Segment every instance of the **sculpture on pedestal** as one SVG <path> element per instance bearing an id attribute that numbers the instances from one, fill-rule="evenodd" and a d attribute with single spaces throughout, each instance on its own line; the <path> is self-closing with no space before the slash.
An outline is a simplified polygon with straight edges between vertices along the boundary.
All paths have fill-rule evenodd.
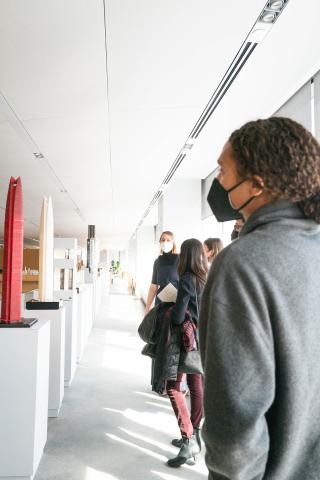
<path id="1" fill-rule="evenodd" d="M 8 190 L 5 216 L 4 235 L 3 275 L 2 288 L 1 320 L 0 327 L 11 326 L 28 326 L 36 321 L 33 319 L 29 320 L 21 319 L 22 272 L 23 252 L 23 213 L 22 186 L 20 176 L 16 179 L 11 177 Z"/>
<path id="2" fill-rule="evenodd" d="M 44 302 L 52 300 L 53 292 L 53 269 L 54 247 L 54 236 L 53 213 L 51 196 L 50 198 L 44 197 L 42 206 L 40 224 L 40 241 L 39 264 L 39 300 Z"/>
<path id="3" fill-rule="evenodd" d="M 95 244 L 95 225 L 88 225 L 88 229 L 87 250 L 87 269 L 88 267 L 90 273 L 93 273 L 94 268 L 94 264 Z"/>
<path id="4" fill-rule="evenodd" d="M 59 309 L 60 305 L 60 301 L 53 301 L 53 287 L 54 265 L 54 229 L 53 210 L 51 197 L 44 197 L 41 211 L 39 237 L 40 241 L 39 258 L 39 301 L 35 300 L 31 300 L 26 303 L 26 309 L 31 310 Z"/>
<path id="5" fill-rule="evenodd" d="M 23 240 L 23 216 L 22 193 L 21 177 L 15 179 L 11 177 L 8 190 L 6 207 L 4 231 L 3 279 L 1 314 L 1 319 L 3 323 L 21 322 L 21 305 L 22 283 Z"/>

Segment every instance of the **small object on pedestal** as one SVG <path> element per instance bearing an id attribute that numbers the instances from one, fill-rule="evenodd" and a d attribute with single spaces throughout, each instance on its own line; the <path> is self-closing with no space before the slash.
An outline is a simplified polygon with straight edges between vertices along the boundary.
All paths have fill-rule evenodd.
<path id="1" fill-rule="evenodd" d="M 63 305 L 62 301 L 42 301 L 34 299 L 33 299 L 26 302 L 26 309 L 29 310 L 57 310 Z"/>

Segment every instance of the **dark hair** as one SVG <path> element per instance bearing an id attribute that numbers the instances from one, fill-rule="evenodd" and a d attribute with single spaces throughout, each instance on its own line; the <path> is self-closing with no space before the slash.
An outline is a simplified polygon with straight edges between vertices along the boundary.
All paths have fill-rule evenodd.
<path id="1" fill-rule="evenodd" d="M 265 189 L 274 197 L 280 199 L 287 199 L 293 202 L 299 202 L 306 216 L 320 223 L 320 145 L 313 135 L 300 124 L 288 118 L 278 117 L 271 117 L 266 119 L 249 122 L 231 134 L 229 139 L 237 165 L 238 174 L 244 178 L 255 175 L 261 176 L 265 183 Z"/>
<path id="2" fill-rule="evenodd" d="M 190 272 L 193 277 L 194 281 L 199 285 L 203 285 L 207 279 L 208 268 L 202 243 L 196 239 L 192 238 L 184 241 L 181 246 L 178 270 L 179 275 L 181 276 L 187 272 Z"/>
<path id="3" fill-rule="evenodd" d="M 163 231 L 160 236 L 159 241 L 160 243 L 161 241 L 161 239 L 164 234 L 170 236 L 173 243 L 173 247 L 171 252 L 173 253 L 177 253 L 177 247 L 176 243 L 175 236 L 171 231 Z"/>
<path id="4" fill-rule="evenodd" d="M 209 238 L 205 240 L 204 243 L 207 247 L 209 251 L 213 251 L 213 254 L 212 258 L 214 259 L 217 255 L 223 248 L 223 244 L 220 238 Z"/>

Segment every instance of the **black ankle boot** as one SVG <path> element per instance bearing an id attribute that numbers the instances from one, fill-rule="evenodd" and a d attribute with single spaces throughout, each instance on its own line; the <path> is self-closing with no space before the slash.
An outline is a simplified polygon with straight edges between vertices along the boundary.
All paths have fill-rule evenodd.
<path id="1" fill-rule="evenodd" d="M 200 431 L 200 427 L 196 427 L 193 432 L 192 439 L 193 437 L 196 441 L 199 447 L 200 452 L 201 450 L 201 442 Z M 170 443 L 176 447 L 181 448 L 183 443 L 183 438 L 179 438 L 181 439 L 173 439 Z"/>
<path id="2" fill-rule="evenodd" d="M 181 448 L 181 447 L 183 443 L 183 438 L 177 439 L 178 438 L 174 439 L 171 442 L 172 445 L 176 447 Z"/>
<path id="3" fill-rule="evenodd" d="M 186 463 L 191 464 L 191 465 L 195 463 L 195 458 L 198 453 L 200 453 L 200 449 L 198 444 L 193 435 L 190 439 L 185 437 L 182 438 L 182 445 L 179 452 L 177 456 L 167 461 L 168 466 L 176 468 Z"/>

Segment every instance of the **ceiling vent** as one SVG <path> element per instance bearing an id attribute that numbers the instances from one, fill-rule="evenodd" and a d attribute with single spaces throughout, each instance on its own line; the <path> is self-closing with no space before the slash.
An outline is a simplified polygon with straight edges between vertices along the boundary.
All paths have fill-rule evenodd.
<path id="1" fill-rule="evenodd" d="M 190 134 L 191 138 L 197 138 L 213 113 L 216 109 L 247 61 L 253 52 L 258 43 L 246 42 L 240 49 L 214 93 Z"/>

